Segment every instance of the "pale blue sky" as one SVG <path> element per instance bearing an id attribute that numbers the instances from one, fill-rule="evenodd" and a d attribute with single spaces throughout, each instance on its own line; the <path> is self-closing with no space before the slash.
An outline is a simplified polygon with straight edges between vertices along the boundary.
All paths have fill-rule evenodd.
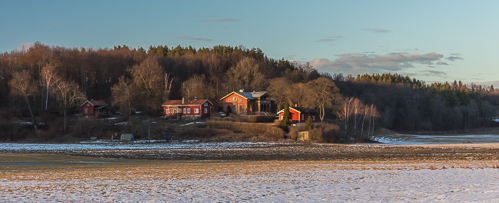
<path id="1" fill-rule="evenodd" d="M 466 83 L 493 84 L 499 88 L 499 58 L 496 54 L 499 43 L 498 9 L 499 1 L 393 1 L 389 0 L 341 1 L 126 1 L 109 0 L 105 1 L 26 1 L 0 0 L 0 52 L 10 51 L 36 41 L 50 45 L 74 47 L 112 48 L 115 44 L 147 48 L 151 45 L 210 47 L 217 45 L 245 46 L 249 48 L 261 48 L 267 56 L 278 59 L 283 58 L 300 62 L 308 62 L 323 72 L 346 74 L 396 72 L 430 82 L 461 80 Z"/>

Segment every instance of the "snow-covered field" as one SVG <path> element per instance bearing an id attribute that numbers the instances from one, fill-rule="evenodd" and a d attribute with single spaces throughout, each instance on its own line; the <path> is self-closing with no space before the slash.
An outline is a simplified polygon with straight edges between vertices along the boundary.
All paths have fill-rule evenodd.
<path id="1" fill-rule="evenodd" d="M 480 202 L 499 202 L 499 169 L 455 169 L 433 170 L 428 169 L 416 170 L 407 169 L 397 170 L 350 170 L 338 169 L 335 164 L 321 163 L 270 161 L 272 162 L 194 163 L 173 163 L 164 165 L 160 164 L 141 166 L 117 166 L 46 170 L 24 170 L 0 171 L 0 202 L 55 202 L 59 201 L 66 202 L 72 201 L 95 202 L 109 201 L 130 202 L 229 202 L 239 201 L 260 202 L 386 202 L 461 202 L 465 201 Z"/>
<path id="2" fill-rule="evenodd" d="M 128 144 L 116 143 L 112 144 L 106 143 L 102 144 L 37 144 L 15 143 L 0 143 L 0 151 L 9 152 L 16 152 L 25 151 L 29 152 L 44 151 L 50 152 L 51 151 L 80 151 L 103 150 L 142 150 L 165 149 L 213 149 L 236 148 L 253 148 L 274 146 L 287 144 L 285 143 L 250 142 L 233 142 L 211 143 L 175 142 L 177 143 L 152 143 L 150 144 L 142 142 L 140 143 Z"/>
<path id="3" fill-rule="evenodd" d="M 451 144 L 474 143 L 499 143 L 499 135 L 486 134 L 474 135 L 422 135 L 400 134 L 395 134 L 393 135 L 389 135 L 381 137 L 377 137 L 373 140 L 386 144 L 401 145 L 414 145 L 437 144 Z"/>

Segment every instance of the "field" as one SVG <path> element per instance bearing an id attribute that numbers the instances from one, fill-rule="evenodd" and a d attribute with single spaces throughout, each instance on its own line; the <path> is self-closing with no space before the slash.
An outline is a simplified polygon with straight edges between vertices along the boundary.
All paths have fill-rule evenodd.
<path id="1" fill-rule="evenodd" d="M 415 201 L 419 202 L 438 201 L 482 201 L 493 202 L 499 200 L 499 187 L 496 183 L 499 178 L 498 144 L 425 145 L 421 146 L 359 145 L 256 143 L 221 143 L 211 144 L 201 143 L 191 148 L 165 144 L 119 145 L 113 148 L 108 145 L 69 145 L 60 147 L 38 144 L 26 146 L 19 144 L 1 144 L 0 163 L 0 202 L 19 201 L 23 202 L 38 201 L 46 202 L 63 201 L 115 201 L 150 202 L 157 201 L 180 202 L 190 201 L 199 202 L 229 202 L 233 201 L 268 202 L 283 202 L 296 201 L 300 202 L 363 201 Z"/>

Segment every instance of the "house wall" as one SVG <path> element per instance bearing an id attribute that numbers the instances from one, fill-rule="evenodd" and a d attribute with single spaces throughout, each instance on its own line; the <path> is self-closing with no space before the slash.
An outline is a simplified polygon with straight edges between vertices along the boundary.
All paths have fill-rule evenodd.
<path id="1" fill-rule="evenodd" d="M 294 111 L 296 110 L 290 108 L 290 114 L 291 114 L 290 118 L 291 122 L 296 123 L 304 123 L 309 117 L 312 118 L 313 122 L 318 122 L 319 119 L 316 113 L 299 113 L 298 111 Z M 279 118 L 281 121 L 284 114 L 284 112 L 280 112 L 282 113 L 279 113 Z"/>
<path id="2" fill-rule="evenodd" d="M 91 105 L 87 102 L 88 103 L 84 104 L 82 112 L 85 115 L 94 115 L 94 107 L 95 106 Z"/>
<path id="3" fill-rule="evenodd" d="M 197 105 L 181 106 L 181 108 L 178 108 L 178 109 L 183 116 L 201 116 L 211 114 L 212 105 L 210 103 L 206 102 L 205 103 L 201 105 Z M 177 111 L 177 106 L 164 106 L 164 112 L 165 116 L 167 116 L 176 115 L 177 114 L 176 109 Z M 167 113 L 166 109 L 169 109 L 169 113 Z M 195 109 L 198 109 L 198 112 L 196 113 Z M 173 109 L 175 109 L 175 113 L 173 113 Z M 184 114 L 184 110 L 185 108 L 185 112 Z M 189 114 L 189 110 L 190 108 L 190 112 Z"/>
<path id="4" fill-rule="evenodd" d="M 249 103 L 247 99 L 237 94 L 232 94 L 232 95 L 226 98 L 222 101 L 223 103 L 223 109 L 224 113 L 227 113 L 227 110 L 229 107 L 232 108 L 232 112 L 238 114 L 247 112 Z M 254 105 L 250 108 L 254 109 Z"/>

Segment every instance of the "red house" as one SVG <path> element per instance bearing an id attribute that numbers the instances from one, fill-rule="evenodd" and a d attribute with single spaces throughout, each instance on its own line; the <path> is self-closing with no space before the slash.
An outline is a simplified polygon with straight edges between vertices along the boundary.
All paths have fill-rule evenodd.
<path id="1" fill-rule="evenodd" d="M 111 114 L 111 109 L 109 105 L 105 102 L 100 100 L 98 101 L 91 99 L 90 101 L 86 101 L 81 105 L 82 109 L 83 115 L 87 115 L 104 116 L 109 116 L 110 112 Z"/>
<path id="2" fill-rule="evenodd" d="M 232 113 L 239 114 L 244 114 L 242 113 L 251 114 L 259 114 L 263 112 L 267 112 L 272 113 L 273 107 L 275 103 L 272 99 L 269 99 L 266 91 L 262 91 L 244 92 L 244 90 L 240 90 L 238 93 L 234 91 L 221 98 L 223 105 L 223 109 L 224 113 L 227 113 L 229 107 Z"/>
<path id="3" fill-rule="evenodd" d="M 210 101 L 206 99 L 202 100 L 195 99 L 193 100 L 184 100 L 186 99 L 178 100 L 169 100 L 163 103 L 162 105 L 164 109 L 165 118 L 172 117 L 179 120 L 184 116 L 200 117 L 211 114 L 213 105 Z"/>
<path id="4" fill-rule="evenodd" d="M 315 111 L 300 107 L 289 107 L 290 115 L 290 122 L 293 123 L 303 123 L 309 118 L 311 118 L 313 122 L 317 122 L 319 119 L 319 118 L 316 111 Z M 283 118 L 284 113 L 284 109 L 276 113 L 279 115 L 279 120 L 282 120 Z"/>

